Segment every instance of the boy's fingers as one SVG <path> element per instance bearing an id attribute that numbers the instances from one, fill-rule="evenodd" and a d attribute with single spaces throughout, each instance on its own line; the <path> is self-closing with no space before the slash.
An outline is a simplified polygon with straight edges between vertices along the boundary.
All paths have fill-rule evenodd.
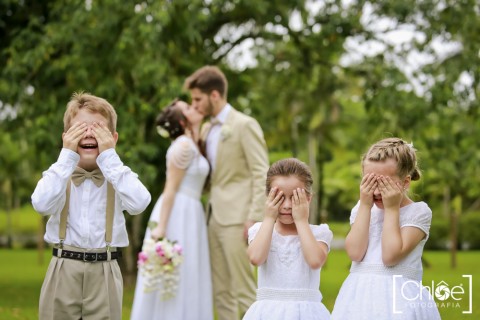
<path id="1" fill-rule="evenodd" d="M 67 132 L 73 132 L 84 131 L 86 126 L 87 126 L 85 122 L 78 122 L 71 126 Z"/>

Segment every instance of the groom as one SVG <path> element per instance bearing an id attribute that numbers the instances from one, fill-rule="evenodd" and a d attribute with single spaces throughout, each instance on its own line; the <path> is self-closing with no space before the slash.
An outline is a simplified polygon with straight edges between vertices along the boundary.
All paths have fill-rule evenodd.
<path id="1" fill-rule="evenodd" d="M 210 122 L 205 123 L 202 129 L 201 138 L 206 144 L 206 154 L 211 166 L 210 192 L 207 213 L 214 300 L 219 320 L 231 320 L 240 318 L 255 300 L 255 292 L 256 284 L 246 252 L 247 246 L 246 242 L 248 228 L 256 222 L 262 220 L 265 200 L 265 179 L 269 164 L 266 145 L 261 128 L 256 120 L 234 109 L 227 101 L 228 82 L 221 70 L 214 66 L 203 66 L 186 79 L 184 87 L 190 91 L 193 107 L 206 116 L 210 116 Z"/>

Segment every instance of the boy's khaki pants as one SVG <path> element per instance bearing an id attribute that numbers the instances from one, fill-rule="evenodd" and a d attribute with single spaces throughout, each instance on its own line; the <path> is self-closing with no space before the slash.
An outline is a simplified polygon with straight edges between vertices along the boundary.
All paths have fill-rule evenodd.
<path id="1" fill-rule="evenodd" d="M 116 260 L 97 262 L 88 262 L 63 258 L 58 258 L 54 256 L 49 265 L 41 290 L 39 308 L 39 320 L 46 320 L 79 320 L 122 319 L 123 280 L 120 269 Z M 92 253 L 97 250 L 88 250 Z"/>

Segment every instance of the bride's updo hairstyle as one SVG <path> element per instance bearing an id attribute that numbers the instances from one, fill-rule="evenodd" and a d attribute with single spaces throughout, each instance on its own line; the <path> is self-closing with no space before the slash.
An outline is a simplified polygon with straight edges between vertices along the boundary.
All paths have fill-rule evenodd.
<path id="1" fill-rule="evenodd" d="M 174 141 L 178 137 L 184 134 L 186 125 L 188 122 L 181 109 L 176 104 L 181 100 L 176 99 L 166 106 L 157 117 L 156 122 L 158 132 L 162 137 L 169 138 Z"/>

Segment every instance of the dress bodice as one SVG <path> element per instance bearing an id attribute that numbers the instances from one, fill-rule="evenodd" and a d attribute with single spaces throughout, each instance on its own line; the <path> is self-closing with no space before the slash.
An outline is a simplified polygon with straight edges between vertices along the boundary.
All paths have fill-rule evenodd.
<path id="1" fill-rule="evenodd" d="M 179 187 L 178 192 L 185 195 L 195 198 L 200 199 L 204 185 L 210 169 L 208 162 L 204 156 L 200 152 L 194 141 L 187 137 L 182 135 L 173 141 L 167 151 L 166 157 L 167 161 L 167 172 L 169 167 L 173 165 L 186 170 L 185 174 Z"/>
<path id="2" fill-rule="evenodd" d="M 266 262 L 258 268 L 258 288 L 306 289 L 318 290 L 320 283 L 320 269 L 311 269 L 304 259 L 301 246 L 299 235 L 291 235 L 283 236 L 274 230 L 272 236 L 271 247 Z M 333 235 L 326 224 L 320 225 L 309 225 L 317 241 L 325 242 L 329 248 Z M 253 240 L 260 227 L 261 223 L 256 223 L 249 231 L 249 243 Z"/>
<path id="3" fill-rule="evenodd" d="M 369 320 L 373 319 L 392 320 L 439 320 L 440 317 L 437 306 L 429 290 L 425 290 L 421 282 L 423 274 L 421 258 L 423 248 L 428 237 L 432 214 L 431 210 L 425 202 L 416 202 L 400 208 L 399 222 L 400 228 L 409 227 L 414 227 L 423 231 L 426 235 L 410 253 L 397 264 L 393 266 L 384 266 L 382 259 L 382 249 L 381 245 L 385 211 L 373 205 L 370 213 L 369 240 L 366 254 L 361 262 L 352 262 L 350 273 L 344 282 L 337 296 L 332 314 L 330 319 L 348 319 Z M 351 212 L 350 223 L 354 223 L 358 212 L 359 202 Z"/>
<path id="4" fill-rule="evenodd" d="M 424 239 L 420 241 L 413 251 L 404 258 L 397 266 L 407 266 L 418 270 L 422 270 L 421 257 L 423 252 L 423 248 L 428 238 L 432 215 L 431 210 L 425 202 L 415 202 L 400 208 L 400 228 L 407 227 L 416 227 L 423 231 L 426 235 Z M 383 230 L 384 214 L 384 210 L 380 209 L 374 204 L 371 211 L 369 234 L 369 241 L 367 251 L 362 261 L 366 263 L 383 264 L 382 259 L 382 252 L 381 241 Z M 353 224 L 357 215 L 359 204 L 359 202 L 352 210 L 350 219 L 350 223 Z"/>

